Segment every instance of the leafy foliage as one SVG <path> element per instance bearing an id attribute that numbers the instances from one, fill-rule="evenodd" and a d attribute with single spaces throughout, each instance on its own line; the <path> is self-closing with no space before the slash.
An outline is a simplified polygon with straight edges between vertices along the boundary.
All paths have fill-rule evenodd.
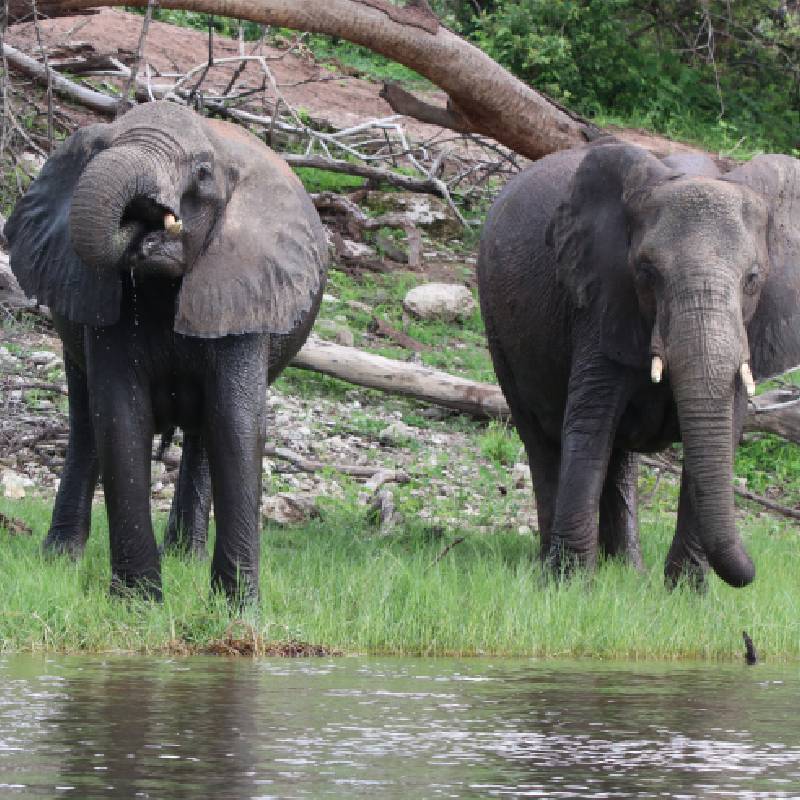
<path id="1" fill-rule="evenodd" d="M 447 20 L 513 73 L 582 114 L 593 116 L 635 117 L 660 130 L 674 129 L 673 118 L 690 116 L 705 123 L 732 127 L 735 138 L 745 137 L 773 150 L 795 151 L 800 145 L 797 132 L 800 119 L 800 14 L 795 4 L 764 0 L 730 3 L 725 0 L 675 0 L 666 3 L 635 0 L 502 0 L 490 2 L 463 3 L 442 1 L 437 7 Z"/>

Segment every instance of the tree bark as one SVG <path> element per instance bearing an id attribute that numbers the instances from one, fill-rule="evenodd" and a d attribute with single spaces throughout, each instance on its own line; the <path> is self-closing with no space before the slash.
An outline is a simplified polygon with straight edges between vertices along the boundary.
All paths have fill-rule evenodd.
<path id="1" fill-rule="evenodd" d="M 394 360 L 348 347 L 320 340 L 312 336 L 293 360 L 292 366 L 319 372 L 362 386 L 405 396 L 432 403 L 480 418 L 505 419 L 509 417 L 508 407 L 498 386 L 476 382 L 416 364 Z"/>
<path id="2" fill-rule="evenodd" d="M 367 47 L 413 69 L 448 93 L 451 112 L 467 122 L 470 129 L 493 138 L 521 155 L 535 159 L 555 151 L 579 145 L 596 134 L 597 130 L 574 119 L 512 75 L 480 50 L 440 25 L 424 4 L 393 6 L 386 0 L 162 0 L 161 7 L 223 15 L 273 25 L 336 36 Z M 38 0 L 36 5 L 39 15 L 59 15 L 98 6 L 97 0 Z M 31 12 L 31 0 L 10 0 L 10 18 L 20 18 Z M 146 5 L 146 0 L 107 0 L 102 6 Z"/>

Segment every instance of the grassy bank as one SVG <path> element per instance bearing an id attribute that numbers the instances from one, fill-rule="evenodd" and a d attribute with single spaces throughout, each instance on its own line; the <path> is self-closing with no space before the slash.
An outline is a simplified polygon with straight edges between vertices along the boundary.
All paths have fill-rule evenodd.
<path id="1" fill-rule="evenodd" d="M 800 659 L 800 562 L 796 529 L 769 518 L 748 518 L 742 527 L 760 574 L 748 589 L 734 591 L 712 577 L 707 594 L 699 595 L 682 588 L 669 594 L 662 586 L 661 563 L 672 533 L 673 515 L 654 506 L 645 514 L 643 542 L 647 571 L 642 576 L 616 563 L 602 564 L 595 575 L 560 584 L 544 579 L 535 563 L 535 539 L 529 535 L 438 530 L 411 522 L 396 536 L 380 537 L 370 528 L 363 511 L 342 501 L 325 508 L 321 519 L 289 529 L 267 528 L 263 535 L 261 603 L 236 630 L 265 642 L 301 641 L 324 645 L 347 653 L 501 655 L 553 657 L 738 659 L 742 651 L 741 630 L 749 630 L 764 660 Z M 162 605 L 109 599 L 108 548 L 102 511 L 98 508 L 86 557 L 78 563 L 42 559 L 38 548 L 49 519 L 50 504 L 38 499 L 2 500 L 0 511 L 26 519 L 35 531 L 32 537 L 0 533 L 0 576 L 4 590 L 0 604 L 0 648 L 4 651 L 73 651 L 194 652 L 215 648 L 231 634 L 231 616 L 223 600 L 208 593 L 208 563 L 168 557 L 163 563 L 165 599 Z M 439 558 L 447 546 L 463 535 L 464 540 Z"/>

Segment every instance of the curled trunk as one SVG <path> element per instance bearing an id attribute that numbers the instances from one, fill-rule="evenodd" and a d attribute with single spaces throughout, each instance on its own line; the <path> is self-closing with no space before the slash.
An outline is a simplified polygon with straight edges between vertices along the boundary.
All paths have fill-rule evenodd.
<path id="1" fill-rule="evenodd" d="M 75 190 L 70 213 L 70 225 L 73 245 L 77 254 L 88 266 L 99 271 L 117 269 L 124 254 L 135 237 L 141 233 L 142 223 L 129 214 L 135 200 L 155 197 L 157 190 L 155 182 L 143 168 L 143 154 L 134 148 L 118 147 L 101 152 L 88 164 Z"/>

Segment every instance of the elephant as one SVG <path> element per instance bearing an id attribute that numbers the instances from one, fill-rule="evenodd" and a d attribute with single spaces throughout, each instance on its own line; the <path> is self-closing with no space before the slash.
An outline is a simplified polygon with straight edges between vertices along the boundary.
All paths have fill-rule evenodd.
<path id="1" fill-rule="evenodd" d="M 637 511 L 638 453 L 655 452 L 678 440 L 684 447 L 676 531 L 663 570 L 668 587 L 682 581 L 704 588 L 709 566 L 732 587 L 751 583 L 756 571 L 735 527 L 732 464 L 754 382 L 800 364 L 800 161 L 786 155 L 763 155 L 720 176 L 706 160 L 661 160 L 643 149 L 606 137 L 583 147 L 552 154 L 534 163 L 508 183 L 491 206 L 482 234 L 477 268 L 480 300 L 493 365 L 528 457 L 536 501 L 543 563 L 560 575 L 597 564 L 598 552 L 642 566 Z"/>
<path id="2" fill-rule="evenodd" d="M 326 278 L 328 250 L 324 229 L 311 200 L 287 164 L 256 137 L 231 123 L 205 118 L 178 104 L 162 101 L 138 105 L 114 121 L 77 129 L 51 156 L 6 223 L 11 267 L 24 291 L 48 306 L 63 346 L 69 405 L 68 447 L 44 550 L 80 554 L 89 535 L 92 495 L 101 475 L 110 536 L 111 592 L 162 598 L 160 560 L 150 513 L 150 463 L 154 434 L 180 427 L 185 433 L 184 452 L 168 535 L 174 543 L 204 545 L 210 501 L 216 510 L 216 538 L 211 567 L 211 586 L 245 602 L 258 596 L 260 505 L 267 387 L 303 345 L 318 311 Z"/>

